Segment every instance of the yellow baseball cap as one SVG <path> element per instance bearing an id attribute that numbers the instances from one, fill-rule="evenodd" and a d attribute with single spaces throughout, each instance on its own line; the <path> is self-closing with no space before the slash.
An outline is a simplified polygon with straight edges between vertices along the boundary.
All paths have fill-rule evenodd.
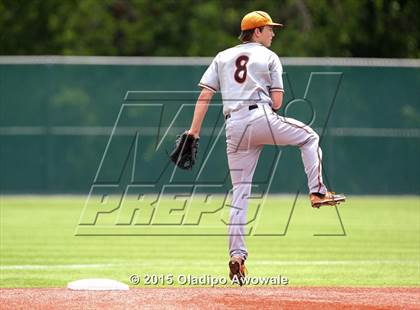
<path id="1" fill-rule="evenodd" d="M 267 13 L 263 11 L 253 11 L 253 12 L 246 14 L 243 18 L 241 24 L 241 30 L 243 31 L 257 28 L 258 27 L 269 26 L 273 26 L 282 27 L 283 25 L 284 24 L 274 23 L 268 13 Z"/>

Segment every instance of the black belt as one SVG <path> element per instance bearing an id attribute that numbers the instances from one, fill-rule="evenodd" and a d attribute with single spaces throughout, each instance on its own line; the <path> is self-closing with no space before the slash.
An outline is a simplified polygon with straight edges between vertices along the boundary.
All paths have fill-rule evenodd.
<path id="1" fill-rule="evenodd" d="M 250 111 L 254 109 L 258 108 L 258 105 L 255 104 L 253 105 L 248 106 L 248 108 Z M 226 116 L 225 114 L 225 120 L 229 119 L 231 116 L 231 114 L 227 114 Z"/>

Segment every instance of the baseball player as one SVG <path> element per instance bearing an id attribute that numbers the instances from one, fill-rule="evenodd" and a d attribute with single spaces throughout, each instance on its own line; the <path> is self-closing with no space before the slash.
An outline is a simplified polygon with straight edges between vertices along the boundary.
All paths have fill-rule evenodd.
<path id="1" fill-rule="evenodd" d="M 244 16 L 241 23 L 241 44 L 218 53 L 200 80 L 199 85 L 202 89 L 197 101 L 191 127 L 187 134 L 197 139 L 210 101 L 215 93 L 220 91 L 222 95 L 224 116 L 226 121 L 226 135 L 228 163 L 233 188 L 229 229 L 230 278 L 238 280 L 241 285 L 245 276 L 245 261 L 248 255 L 244 240 L 244 235 L 248 202 L 251 191 L 252 180 L 259 156 L 264 145 L 292 145 L 300 148 L 305 171 L 308 180 L 309 198 L 313 207 L 318 208 L 323 205 L 334 205 L 345 200 L 344 195 L 337 195 L 327 190 L 322 177 L 322 154 L 319 144 L 319 137 L 315 131 L 301 122 L 294 119 L 280 116 L 275 112 L 281 108 L 283 96 L 282 65 L 277 55 L 269 49 L 274 35 L 274 28 L 283 24 L 274 23 L 269 15 L 262 11 L 254 11 Z"/>

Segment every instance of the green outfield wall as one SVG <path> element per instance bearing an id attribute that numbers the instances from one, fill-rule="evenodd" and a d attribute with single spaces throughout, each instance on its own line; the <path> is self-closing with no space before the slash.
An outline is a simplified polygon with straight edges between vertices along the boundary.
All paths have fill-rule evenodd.
<path id="1" fill-rule="evenodd" d="M 202 191 L 222 192 L 231 187 L 227 164 L 220 96 L 215 97 L 204 123 L 201 137 L 198 163 L 192 171 L 174 171 L 166 153 L 172 149 L 175 135 L 190 126 L 194 103 L 198 93 L 197 83 L 211 59 L 205 58 L 131 58 L 77 57 L 4 57 L 0 58 L 0 193 L 89 193 L 93 184 L 126 186 L 135 185 L 147 190 L 158 190 L 171 183 L 173 192 L 193 184 L 200 185 Z M 320 134 L 324 158 L 324 174 L 328 185 L 333 189 L 351 194 L 420 194 L 420 61 L 412 60 L 285 58 L 284 63 L 285 101 L 281 114 L 307 122 Z M 291 147 L 266 147 L 259 161 L 255 179 L 256 184 L 264 184 L 271 192 L 282 193 L 306 192 L 305 179 L 299 149 Z"/>

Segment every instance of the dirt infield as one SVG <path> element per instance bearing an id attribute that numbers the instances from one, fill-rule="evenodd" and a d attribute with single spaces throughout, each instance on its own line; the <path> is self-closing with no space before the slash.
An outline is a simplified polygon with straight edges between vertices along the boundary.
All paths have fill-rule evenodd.
<path id="1" fill-rule="evenodd" d="M 420 288 L 332 288 L 310 287 L 264 288 L 236 288 L 140 288 L 127 291 L 95 291 L 73 291 L 61 288 L 15 289 L 0 289 L 0 301 L 1 309 L 132 309 L 146 308 L 151 309 L 183 309 L 187 308 L 206 309 L 216 309 L 228 307 L 230 309 L 275 309 L 372 309 L 420 309 Z"/>

